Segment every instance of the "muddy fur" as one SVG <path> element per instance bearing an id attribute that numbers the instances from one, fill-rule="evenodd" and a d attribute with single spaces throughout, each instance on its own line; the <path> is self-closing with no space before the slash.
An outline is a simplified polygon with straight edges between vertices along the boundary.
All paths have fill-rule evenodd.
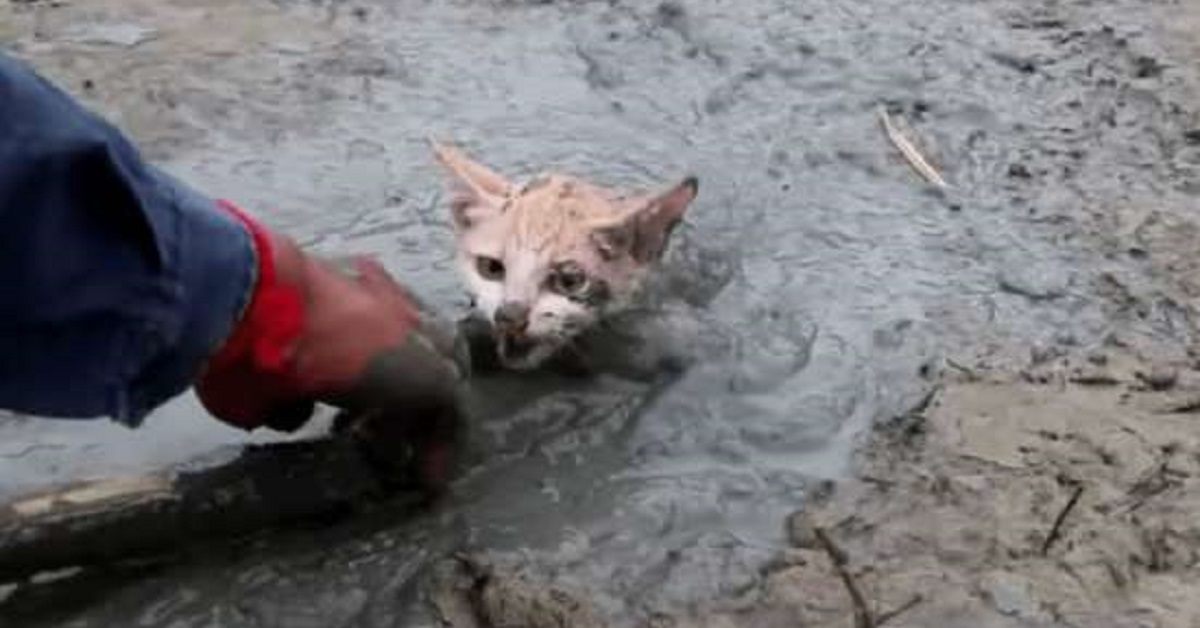
<path id="1" fill-rule="evenodd" d="M 659 194 L 620 193 L 562 173 L 545 173 L 518 186 L 450 146 L 434 143 L 436 157 L 449 173 L 450 200 L 449 208 L 456 235 L 458 269 L 471 298 L 477 320 L 489 324 L 496 346 L 497 363 L 516 370 L 536 369 L 560 356 L 575 340 L 606 318 L 629 307 L 665 251 L 671 236 L 697 192 L 698 182 L 690 177 Z"/>

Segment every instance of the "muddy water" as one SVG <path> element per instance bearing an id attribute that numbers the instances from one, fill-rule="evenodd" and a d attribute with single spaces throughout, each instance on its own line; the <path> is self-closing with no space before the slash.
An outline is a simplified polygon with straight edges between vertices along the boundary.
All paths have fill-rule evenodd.
<path id="1" fill-rule="evenodd" d="M 938 357 L 1093 344 L 1123 326 L 1151 327 L 1166 341 L 1185 339 L 1191 324 L 1179 303 L 1160 298 L 1138 314 L 1121 309 L 1098 276 L 1138 277 L 1138 261 L 1100 237 L 1120 227 L 1120 211 L 1145 199 L 1183 205 L 1197 189 L 1186 177 L 1189 104 L 1158 89 L 1180 81 L 1188 67 L 1163 65 L 1152 16 L 1120 7 L 1038 9 L 998 2 L 541 2 L 171 3 L 108 0 L 77 6 L 36 2 L 0 8 L 0 40 L 120 122 L 173 171 L 206 190 L 238 200 L 321 252 L 372 252 L 448 315 L 463 312 L 437 173 L 423 141 L 428 135 L 451 140 L 513 177 L 552 166 L 615 185 L 658 185 L 690 172 L 700 177 L 702 192 L 677 240 L 655 308 L 629 324 L 656 349 L 683 358 L 683 375 L 632 379 L 491 378 L 478 381 L 472 396 L 479 458 L 449 506 L 413 521 L 391 512 L 344 527 L 265 540 L 247 551 L 211 554 L 148 575 L 51 586 L 13 596 L 0 612 L 17 624 L 91 626 L 379 626 L 429 622 L 419 598 L 425 565 L 451 550 L 489 551 L 589 593 L 609 613 L 629 619 L 693 604 L 734 603 L 757 585 L 758 568 L 781 544 L 781 522 L 818 479 L 843 474 L 856 439 L 873 418 L 894 414 L 919 396 Z M 108 425 L 12 419 L 0 424 L 0 490 L 9 493 L 60 478 L 162 466 L 246 439 L 205 419 L 186 397 L 164 409 L 137 433 Z M 944 192 L 923 184 L 888 145 L 875 116 L 882 106 L 901 116 L 952 185 Z"/>

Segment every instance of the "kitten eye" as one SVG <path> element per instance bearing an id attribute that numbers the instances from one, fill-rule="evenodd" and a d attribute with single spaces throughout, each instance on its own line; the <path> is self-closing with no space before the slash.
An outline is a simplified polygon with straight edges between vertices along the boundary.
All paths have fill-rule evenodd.
<path id="1" fill-rule="evenodd" d="M 552 276 L 552 287 L 556 292 L 568 296 L 576 296 L 584 292 L 588 288 L 589 280 L 585 273 L 577 266 L 573 264 L 565 264 L 556 269 Z"/>
<path id="2" fill-rule="evenodd" d="M 498 281 L 504 278 L 505 271 L 505 267 L 502 261 L 489 257 L 481 256 L 476 258 L 476 267 L 477 271 L 485 280 L 492 281 Z"/>

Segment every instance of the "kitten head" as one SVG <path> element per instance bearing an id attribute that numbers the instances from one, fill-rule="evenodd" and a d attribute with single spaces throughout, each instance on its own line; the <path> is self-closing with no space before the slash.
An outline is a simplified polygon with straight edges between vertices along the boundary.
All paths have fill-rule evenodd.
<path id="1" fill-rule="evenodd" d="M 450 210 L 457 241 L 458 264 L 479 315 L 491 323 L 501 362 L 511 369 L 534 369 L 606 314 L 628 305 L 654 263 L 661 258 L 672 232 L 698 191 L 696 178 L 687 178 L 659 195 L 621 195 L 567 175 L 546 173 L 518 186 L 452 148 L 434 144 L 435 155 L 450 175 Z"/>

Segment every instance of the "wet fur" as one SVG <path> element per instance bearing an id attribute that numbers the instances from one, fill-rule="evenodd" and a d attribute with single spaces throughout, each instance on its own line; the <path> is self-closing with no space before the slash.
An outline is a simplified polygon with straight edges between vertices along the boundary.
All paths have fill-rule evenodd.
<path id="1" fill-rule="evenodd" d="M 472 298 L 475 318 L 489 323 L 501 365 L 521 371 L 536 368 L 569 351 L 572 341 L 612 313 L 626 309 L 665 250 L 672 231 L 697 193 L 696 179 L 687 178 L 658 195 L 622 194 L 565 174 L 546 173 L 518 186 L 450 147 L 434 143 L 435 154 L 449 174 L 451 216 L 457 240 L 457 266 Z"/>

